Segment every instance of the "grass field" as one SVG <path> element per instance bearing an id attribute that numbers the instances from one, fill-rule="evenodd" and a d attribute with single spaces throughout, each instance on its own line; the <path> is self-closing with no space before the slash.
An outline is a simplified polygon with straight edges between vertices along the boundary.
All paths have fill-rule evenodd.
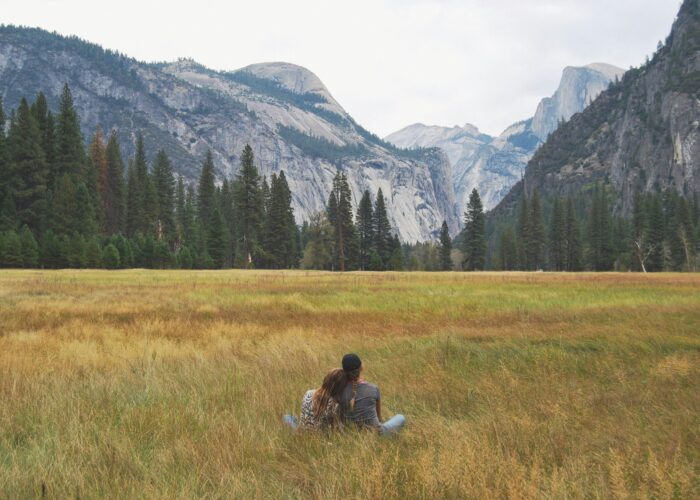
<path id="1" fill-rule="evenodd" d="M 698 498 L 700 494 L 700 276 L 615 274 L 341 274 L 293 272 L 65 271 L 4 271 L 0 271 L 0 497 L 84 497 L 455 498 L 638 498 Z M 348 351 L 358 352 L 364 360 L 367 378 L 381 387 L 385 418 L 395 412 L 406 414 L 409 423 L 402 434 L 390 441 L 362 431 L 314 435 L 289 433 L 280 422 L 282 413 L 299 411 L 300 398 Z"/>

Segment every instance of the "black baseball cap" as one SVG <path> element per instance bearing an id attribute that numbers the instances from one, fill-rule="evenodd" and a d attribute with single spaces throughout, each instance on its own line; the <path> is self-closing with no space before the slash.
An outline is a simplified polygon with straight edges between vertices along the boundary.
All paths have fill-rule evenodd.
<path id="1" fill-rule="evenodd" d="M 359 369 L 361 367 L 362 363 L 358 355 L 353 353 L 349 353 L 344 355 L 342 359 L 342 367 L 344 371 L 349 372 Z"/>

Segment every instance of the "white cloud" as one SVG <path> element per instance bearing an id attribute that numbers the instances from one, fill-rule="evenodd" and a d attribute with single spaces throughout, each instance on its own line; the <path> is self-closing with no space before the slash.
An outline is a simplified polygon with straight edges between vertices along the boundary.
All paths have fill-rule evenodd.
<path id="1" fill-rule="evenodd" d="M 495 135 L 515 120 L 531 116 L 539 99 L 554 92 L 563 67 L 604 61 L 624 67 L 641 63 L 667 35 L 680 3 L 674 0 L 406 0 L 356 0 L 340 2 L 332 0 L 162 1 L 124 0 L 118 4 L 97 3 L 87 0 L 22 0 L 3 5 L 0 22 L 42 27 L 65 34 L 73 34 L 145 61 L 172 60 L 185 55 L 217 69 L 234 69 L 256 62 L 283 60 L 302 65 L 317 73 L 341 104 L 363 125 L 382 136 L 415 121 L 448 125 L 470 122 Z"/>

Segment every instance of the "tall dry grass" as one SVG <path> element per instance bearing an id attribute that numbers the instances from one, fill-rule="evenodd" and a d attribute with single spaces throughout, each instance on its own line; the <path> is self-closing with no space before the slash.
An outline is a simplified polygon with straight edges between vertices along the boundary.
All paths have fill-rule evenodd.
<path id="1" fill-rule="evenodd" d="M 700 496 L 700 276 L 686 275 L 422 274 L 340 274 L 295 272 L 3 271 L 0 275 L 0 497 L 79 497 L 456 498 L 691 498 Z M 385 413 L 404 412 L 409 424 L 398 438 L 386 441 L 366 432 L 314 435 L 289 433 L 280 423 L 281 414 L 297 410 L 303 391 L 316 385 L 346 351 L 357 351 L 365 361 L 367 378 L 381 386 Z"/>

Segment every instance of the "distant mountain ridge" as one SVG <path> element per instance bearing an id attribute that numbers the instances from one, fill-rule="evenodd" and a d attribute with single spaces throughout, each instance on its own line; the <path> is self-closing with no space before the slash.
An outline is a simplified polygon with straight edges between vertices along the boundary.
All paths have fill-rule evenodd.
<path id="1" fill-rule="evenodd" d="M 470 124 L 452 127 L 430 126 L 415 124 L 387 136 L 386 140 L 402 148 L 424 147 L 439 147 L 446 153 L 451 162 L 453 177 L 453 187 L 458 205 L 463 208 L 472 189 L 478 188 L 486 209 L 493 208 L 509 191 L 514 184 L 521 179 L 527 163 L 536 150 L 559 125 L 584 109 L 612 82 L 624 74 L 624 70 L 608 64 L 595 63 L 582 67 L 568 67 L 564 69 L 558 89 L 552 96 L 542 100 L 532 118 L 513 124 L 497 137 L 481 133 L 477 127 Z"/>
<path id="2" fill-rule="evenodd" d="M 512 219 L 519 200 L 537 190 L 546 202 L 554 197 L 583 195 L 598 183 L 604 183 L 616 193 L 613 208 L 616 215 L 629 217 L 633 209 L 635 196 L 640 193 L 657 193 L 670 190 L 691 198 L 700 192 L 700 0 L 684 0 L 669 36 L 650 61 L 640 67 L 629 70 L 619 82 L 603 92 L 590 106 L 553 132 L 529 162 L 523 178 L 492 212 L 491 219 Z"/>
<path id="3" fill-rule="evenodd" d="M 446 156 L 438 149 L 405 151 L 383 141 L 357 124 L 335 99 L 317 76 L 304 68 L 288 63 L 262 63 L 229 72 L 213 71 L 191 60 L 184 59 L 169 63 L 143 63 L 73 37 L 64 37 L 38 29 L 3 26 L 0 30 L 0 92 L 8 109 L 15 107 L 22 96 L 31 97 L 43 90 L 54 110 L 63 84 L 69 83 L 86 137 L 93 133 L 97 125 L 119 131 L 121 144 L 127 154 L 133 153 L 134 132 L 143 132 L 149 158 L 154 156 L 156 149 L 164 148 L 172 159 L 176 171 L 191 181 L 197 178 L 202 160 L 207 150 L 212 150 L 219 179 L 233 175 L 239 168 L 239 155 L 246 143 L 252 144 L 261 173 L 267 175 L 284 170 L 293 194 L 293 203 L 298 222 L 325 208 L 333 177 L 338 170 L 345 170 L 357 204 L 365 188 L 374 195 L 381 187 L 387 200 L 391 223 L 403 241 L 414 242 L 434 238 L 444 219 L 455 232 L 460 224 L 451 181 L 452 173 Z"/>

